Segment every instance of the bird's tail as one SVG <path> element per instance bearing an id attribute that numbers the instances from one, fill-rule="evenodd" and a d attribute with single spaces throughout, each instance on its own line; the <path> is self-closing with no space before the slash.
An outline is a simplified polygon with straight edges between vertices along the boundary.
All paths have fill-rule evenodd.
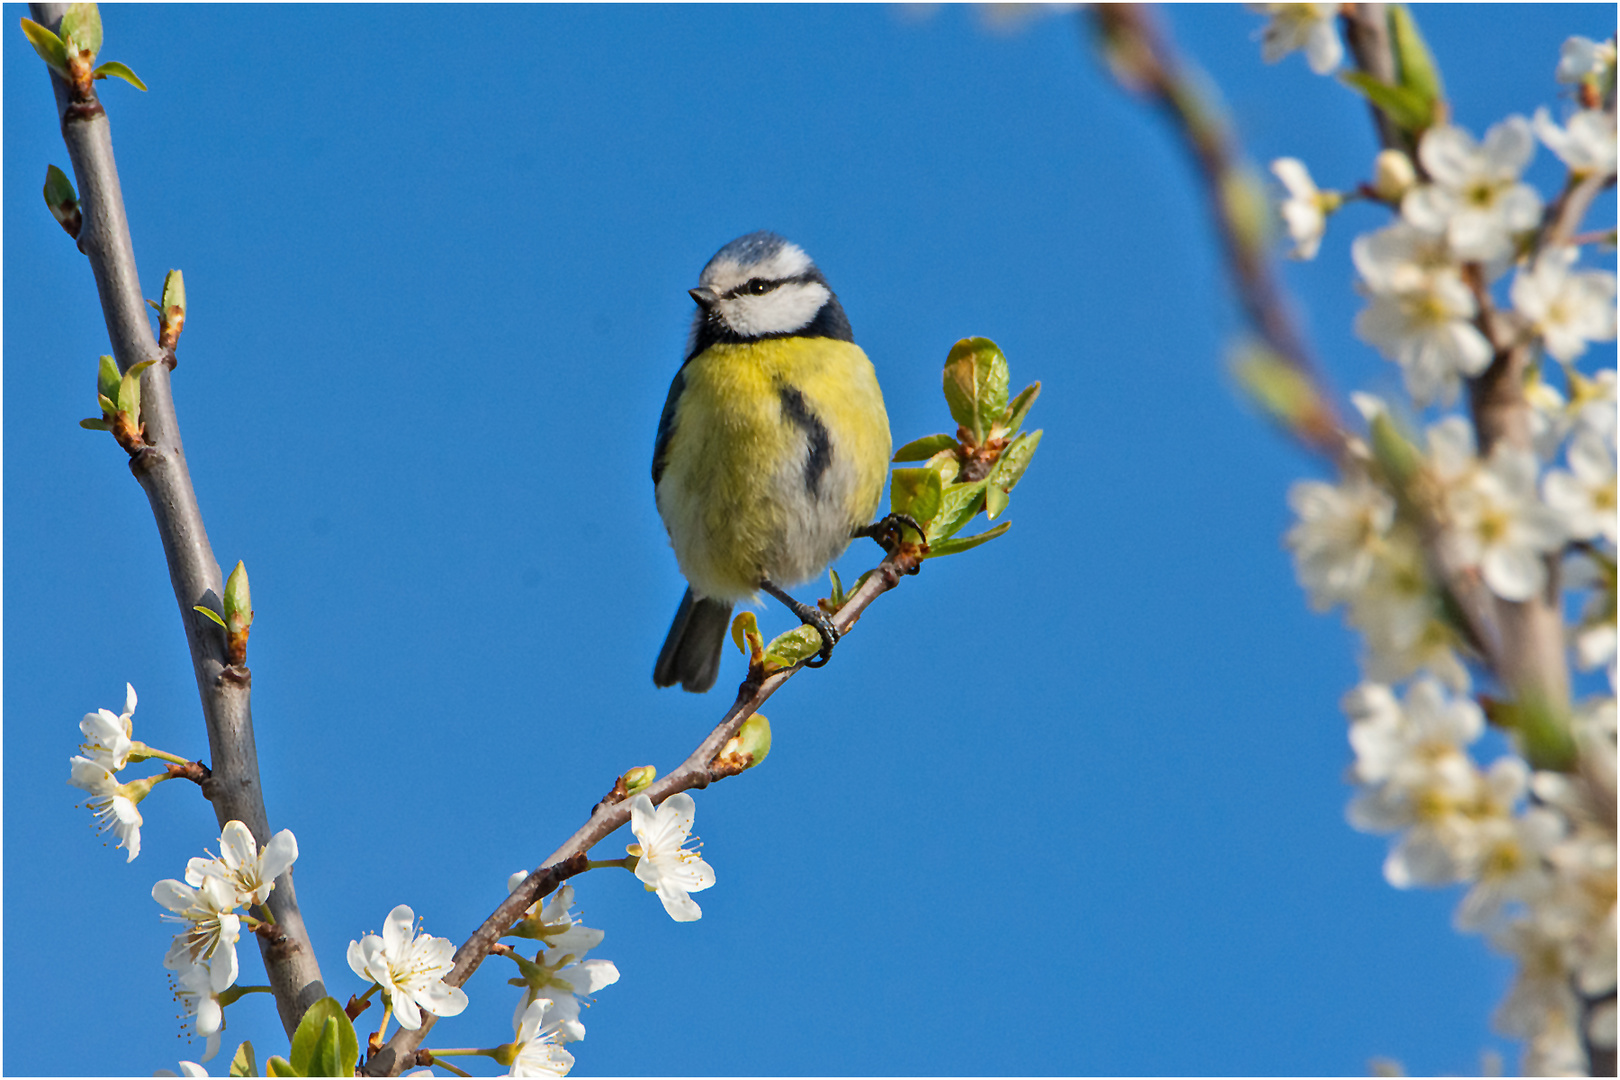
<path id="1" fill-rule="evenodd" d="M 673 621 L 655 666 L 653 678 L 656 686 L 667 687 L 679 682 L 686 691 L 702 693 L 709 690 L 716 681 L 722 648 L 732 609 L 732 603 L 708 598 L 697 598 L 688 587 Z"/>

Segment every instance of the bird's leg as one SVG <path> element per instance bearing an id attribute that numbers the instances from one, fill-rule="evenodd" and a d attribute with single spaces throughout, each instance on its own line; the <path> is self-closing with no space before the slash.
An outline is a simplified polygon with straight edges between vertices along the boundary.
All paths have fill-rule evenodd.
<path id="1" fill-rule="evenodd" d="M 803 604 L 766 579 L 762 579 L 759 587 L 784 604 L 804 624 L 814 627 L 821 637 L 822 646 L 816 657 L 805 661 L 805 667 L 819 668 L 827 663 L 834 647 L 840 639 L 840 634 L 827 615 L 817 608 Z"/>
<path id="2" fill-rule="evenodd" d="M 922 527 L 911 515 L 902 513 L 890 513 L 885 517 L 869 525 L 854 530 L 852 538 L 871 538 L 892 555 L 905 538 L 902 526 L 910 528 L 916 532 L 923 551 L 927 551 L 926 533 Z"/>

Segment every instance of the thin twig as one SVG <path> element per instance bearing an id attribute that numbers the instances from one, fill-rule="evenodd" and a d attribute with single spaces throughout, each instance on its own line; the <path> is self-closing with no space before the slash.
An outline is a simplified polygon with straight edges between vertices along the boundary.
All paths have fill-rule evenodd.
<path id="1" fill-rule="evenodd" d="M 261 846 L 272 837 L 262 798 L 250 706 L 250 678 L 244 669 L 227 670 L 224 635 L 194 611 L 196 604 L 218 608 L 224 581 L 211 549 L 187 467 L 172 396 L 168 365 L 156 362 L 141 377 L 141 410 L 147 445 L 132 455 L 129 467 L 147 495 L 157 524 L 191 656 L 210 745 L 211 777 L 203 786 L 221 826 L 232 819 L 243 821 Z M 81 100 L 64 80 L 50 72 L 64 139 L 78 184 L 83 221 L 77 242 L 93 270 L 114 357 L 121 372 L 142 361 L 162 359 L 142 294 L 105 112 L 92 90 Z M 279 877 L 268 901 L 279 932 L 259 942 L 282 1021 L 290 1037 L 306 1008 L 326 993 L 288 872 Z M 57 30 L 68 5 L 31 3 L 34 20 Z"/>
<path id="2" fill-rule="evenodd" d="M 629 800 L 604 800 L 594 808 L 588 820 L 509 895 L 455 953 L 454 966 L 443 981 L 452 986 L 462 986 L 528 907 L 557 888 L 565 879 L 586 870 L 588 850 L 630 820 Z M 679 767 L 657 781 L 644 791 L 655 805 L 680 791 L 704 787 L 737 771 L 714 763 L 722 748 L 777 689 L 802 668 L 802 664 L 772 674 L 758 682 L 743 681 L 736 699 L 719 723 Z M 895 587 L 903 576 L 916 572 L 919 559 L 910 545 L 886 558 L 849 597 L 832 620 L 841 633 L 847 634 L 867 607 L 881 594 Z M 392 1075 L 409 1066 L 436 1018 L 425 1013 L 417 1030 L 400 1029 L 367 1063 L 363 1071 L 372 1076 Z"/>

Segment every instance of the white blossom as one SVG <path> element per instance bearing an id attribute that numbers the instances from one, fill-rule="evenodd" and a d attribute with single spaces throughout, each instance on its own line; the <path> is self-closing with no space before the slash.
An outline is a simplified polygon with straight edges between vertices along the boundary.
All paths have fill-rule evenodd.
<path id="1" fill-rule="evenodd" d="M 71 760 L 72 771 L 68 783 L 89 793 L 86 803 L 94 815 L 98 832 L 112 832 L 117 838 L 117 846 L 127 850 L 127 862 L 131 862 L 139 855 L 141 843 L 140 829 L 144 821 L 137 808 L 135 794 L 143 795 L 150 785 L 120 785 L 106 764 L 76 755 Z"/>
<path id="2" fill-rule="evenodd" d="M 580 957 L 601 943 L 605 936 L 603 931 L 586 927 L 579 921 L 572 911 L 575 893 L 572 886 L 565 883 L 547 899 L 530 905 L 523 918 L 523 936 L 536 938 L 551 948 Z M 514 892 L 528 876 L 529 871 L 517 871 L 508 880 L 509 893 Z"/>
<path id="3" fill-rule="evenodd" d="M 1568 84 L 1577 84 L 1590 79 L 1602 81 L 1616 64 L 1616 50 L 1613 38 L 1600 44 L 1582 36 L 1570 36 L 1562 45 L 1558 64 L 1555 73 L 1557 81 Z"/>
<path id="4" fill-rule="evenodd" d="M 1330 3 L 1263 3 L 1252 5 L 1255 10 L 1271 16 L 1270 21 L 1260 32 L 1263 61 L 1273 63 L 1303 47 L 1310 69 L 1318 75 L 1329 74 L 1338 67 L 1343 57 L 1343 48 L 1335 24 L 1339 5 Z"/>
<path id="5" fill-rule="evenodd" d="M 630 854 L 638 856 L 635 874 L 649 890 L 656 893 L 670 916 L 677 921 L 693 921 L 701 918 L 701 909 L 687 894 L 709 888 L 716 883 L 714 871 L 695 851 L 685 849 L 695 817 L 695 803 L 688 794 L 683 792 L 670 796 L 656 810 L 646 794 L 635 795 L 630 804 L 632 830 L 640 843 L 629 847 Z"/>
<path id="6" fill-rule="evenodd" d="M 1271 170 L 1288 192 L 1288 197 L 1280 205 L 1279 210 L 1295 247 L 1291 253 L 1294 258 L 1308 260 L 1316 256 L 1324 234 L 1327 213 L 1336 208 L 1339 200 L 1337 194 L 1321 192 L 1312 179 L 1306 166 L 1296 158 L 1277 158 L 1271 165 Z"/>
<path id="7" fill-rule="evenodd" d="M 1469 675 L 1455 652 L 1456 634 L 1441 616 L 1436 589 L 1430 577 L 1423 552 L 1413 537 L 1398 529 L 1385 538 L 1367 580 L 1350 602 L 1349 622 L 1362 631 L 1368 652 L 1363 665 L 1370 680 L 1389 682 L 1402 681 L 1420 671 L 1428 671 L 1458 693 L 1469 687 Z"/>
<path id="8" fill-rule="evenodd" d="M 1356 334 L 1401 366 L 1408 391 L 1419 404 L 1455 399 L 1459 376 L 1476 376 L 1488 367 L 1492 356 L 1491 346 L 1472 321 L 1478 309 L 1473 296 L 1458 274 L 1434 273 L 1422 286 L 1395 293 L 1373 293 L 1369 307 L 1359 313 L 1355 322 Z"/>
<path id="9" fill-rule="evenodd" d="M 1533 330 L 1541 336 L 1547 352 L 1561 361 L 1570 362 L 1587 350 L 1587 341 L 1604 341 L 1614 339 L 1616 331 L 1615 297 L 1617 284 L 1614 275 L 1604 271 L 1572 271 L 1577 254 L 1573 247 L 1562 247 L 1543 252 L 1528 270 L 1521 270 L 1515 277 L 1510 293 L 1514 308 L 1528 320 Z"/>
<path id="10" fill-rule="evenodd" d="M 547 1015 L 553 1003 L 549 998 L 538 998 L 521 1008 L 515 1024 L 517 1031 L 512 1047 L 515 1053 L 508 1074 L 512 1076 L 566 1076 L 575 1063 L 572 1055 L 556 1043 L 561 1033 L 561 1023 Z"/>
<path id="11" fill-rule="evenodd" d="M 1339 486 L 1315 481 L 1299 481 L 1289 489 L 1288 500 L 1299 520 L 1285 536 L 1285 544 L 1294 552 L 1298 576 L 1314 608 L 1321 610 L 1353 598 L 1365 585 L 1394 516 L 1394 500 L 1362 474 Z"/>
<path id="12" fill-rule="evenodd" d="M 1433 127 L 1424 135 L 1419 147 L 1419 159 L 1433 182 L 1410 191 L 1402 200 L 1402 215 L 1409 223 L 1432 232 L 1444 234 L 1457 257 L 1470 261 L 1489 261 L 1511 253 L 1515 235 L 1539 224 L 1541 197 L 1518 178 L 1533 156 L 1535 144 L 1529 122 L 1520 116 L 1512 116 L 1491 128 L 1481 145 L 1467 132 L 1454 126 Z"/>
<path id="13" fill-rule="evenodd" d="M 1542 487 L 1546 505 L 1562 515 L 1564 526 L 1570 536 L 1581 539 L 1600 537 L 1612 543 L 1616 542 L 1616 467 L 1614 453 L 1599 435 L 1589 429 L 1581 429 L 1570 442 L 1567 453 L 1568 470 L 1551 469 L 1544 478 Z"/>
<path id="14" fill-rule="evenodd" d="M 1478 811 L 1488 786 L 1463 748 L 1480 736 L 1484 719 L 1477 705 L 1465 698 L 1448 700 L 1441 685 L 1430 677 L 1414 682 L 1404 702 L 1398 702 L 1387 686 L 1366 683 L 1345 698 L 1344 708 L 1351 721 L 1350 740 L 1357 756 L 1351 774 L 1365 786 L 1351 801 L 1347 816 L 1354 827 L 1367 832 L 1400 832 L 1384 864 L 1385 877 L 1395 887 L 1444 884 L 1464 877 L 1475 854 L 1469 815 Z"/>
<path id="15" fill-rule="evenodd" d="M 84 756 L 103 765 L 114 773 L 126 767 L 135 744 L 132 741 L 132 715 L 137 705 L 137 696 L 131 684 L 126 683 L 126 699 L 124 712 L 119 716 L 104 708 L 86 714 L 79 725 L 86 740 L 80 746 Z"/>
<path id="16" fill-rule="evenodd" d="M 1460 556 L 1469 564 L 1479 566 L 1490 589 L 1505 600 L 1523 601 L 1537 594 L 1546 584 L 1545 555 L 1558 549 L 1566 539 L 1560 516 L 1541 502 L 1536 493 L 1537 462 L 1531 452 L 1498 442 L 1488 461 L 1447 492 L 1446 504 Z"/>
<path id="17" fill-rule="evenodd" d="M 289 829 L 275 834 L 261 853 L 249 829 L 242 822 L 233 820 L 227 823 L 222 831 L 219 857 L 211 859 L 191 858 L 184 878 L 189 885 L 200 886 L 206 877 L 217 877 L 231 885 L 241 905 L 263 904 L 274 887 L 275 880 L 293 864 L 298 854 L 296 839 Z"/>
<path id="18" fill-rule="evenodd" d="M 212 1059 L 219 1050 L 223 1025 L 223 1007 L 218 994 L 210 985 L 208 968 L 201 965 L 188 965 L 174 976 L 174 997 L 184 1010 L 184 1018 L 191 1026 L 195 1034 L 206 1041 L 201 1060 L 206 1062 Z"/>
<path id="19" fill-rule="evenodd" d="M 202 1066 L 194 1062 L 181 1060 L 179 1064 L 180 1072 L 165 1069 L 157 1070 L 153 1075 L 157 1077 L 172 1077 L 176 1076 L 189 1077 L 208 1077 L 208 1073 Z M 209 1060 L 206 1056 L 203 1060 Z"/>
<path id="20" fill-rule="evenodd" d="M 1455 922 L 1459 929 L 1476 930 L 1492 924 L 1499 918 L 1506 904 L 1531 902 L 1545 895 L 1551 887 L 1551 876 L 1543 857 L 1564 834 L 1564 822 L 1560 815 L 1546 808 L 1532 807 L 1520 816 L 1505 815 L 1489 817 L 1477 823 L 1475 841 L 1478 851 L 1475 882 L 1457 910 Z"/>
<path id="21" fill-rule="evenodd" d="M 1566 127 L 1559 127 L 1545 107 L 1539 107 L 1533 117 L 1532 122 L 1536 135 L 1572 172 L 1583 175 L 1614 172 L 1616 165 L 1616 130 L 1614 116 L 1600 110 L 1584 109 L 1571 116 Z"/>
<path id="22" fill-rule="evenodd" d="M 412 908 L 402 904 L 393 909 L 386 919 L 382 935 L 370 934 L 350 943 L 347 954 L 350 967 L 360 978 L 377 984 L 388 997 L 395 1016 L 403 1028 L 415 1030 L 421 1026 L 421 1010 L 442 1017 L 458 1015 L 467 1007 L 468 997 L 461 988 L 448 986 L 442 979 L 453 967 L 454 945 L 449 939 L 431 936 L 424 932 L 413 937 L 415 915 Z"/>
<path id="23" fill-rule="evenodd" d="M 153 899 L 172 913 L 163 918 L 186 926 L 175 938 L 164 960 L 164 967 L 183 975 L 194 966 L 204 967 L 208 974 L 207 986 L 215 993 L 221 993 L 235 982 L 238 974 L 237 944 L 240 934 L 240 916 L 234 913 L 237 902 L 234 890 L 221 879 L 207 877 L 199 888 L 171 878 L 158 882 L 152 890 Z"/>

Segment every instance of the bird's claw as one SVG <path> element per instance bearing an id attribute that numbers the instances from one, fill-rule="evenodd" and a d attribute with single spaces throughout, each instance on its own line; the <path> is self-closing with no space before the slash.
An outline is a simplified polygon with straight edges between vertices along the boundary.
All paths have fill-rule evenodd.
<path id="1" fill-rule="evenodd" d="M 833 649 L 841 638 L 841 634 L 826 615 L 818 610 L 811 609 L 808 613 L 810 617 L 804 619 L 805 623 L 815 628 L 821 636 L 822 646 L 816 656 L 803 662 L 805 667 L 818 668 L 825 666 L 830 659 Z"/>

